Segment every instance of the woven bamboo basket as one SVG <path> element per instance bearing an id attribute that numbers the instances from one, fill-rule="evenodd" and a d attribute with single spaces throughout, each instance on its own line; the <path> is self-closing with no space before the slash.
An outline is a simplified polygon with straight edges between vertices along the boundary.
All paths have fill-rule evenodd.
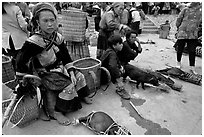
<path id="1" fill-rule="evenodd" d="M 91 93 L 90 94 L 94 92 L 96 89 L 100 87 L 100 77 L 101 71 L 100 69 L 101 65 L 101 61 L 97 59 L 95 59 L 88 57 L 89 58 L 85 58 L 79 59 L 73 62 L 74 67 L 78 70 L 85 76 L 86 82 L 89 88 Z M 94 75 L 96 76 L 93 76 Z"/>
<path id="2" fill-rule="evenodd" d="M 28 125 L 35 120 L 37 120 L 39 116 L 39 108 L 37 98 L 37 96 L 35 96 L 32 98 L 29 96 L 24 96 L 23 99 L 17 104 L 17 103 L 19 101 L 16 99 L 15 103 L 16 101 L 15 105 L 12 106 L 12 110 L 10 111 L 9 115 L 11 115 L 13 111 L 15 106 L 17 105 L 16 109 L 15 110 L 13 114 L 10 119 L 10 122 L 21 128 L 22 128 Z M 2 112 L 3 114 L 6 110 L 12 99 L 9 99 L 2 102 Z"/>
<path id="3" fill-rule="evenodd" d="M 4 83 L 5 85 L 11 89 L 15 89 L 15 88 L 18 84 L 18 83 L 15 79 Z"/>
<path id="4" fill-rule="evenodd" d="M 60 24 L 62 24 L 62 34 L 66 40 L 70 41 L 81 42 L 85 40 L 86 26 L 86 19 L 87 13 L 77 10 L 64 10 L 61 15 L 63 15 L 58 19 Z"/>
<path id="5" fill-rule="evenodd" d="M 11 58 L 7 56 L 2 55 L 2 82 L 4 83 L 15 79 L 15 73 L 12 65 Z"/>
<path id="6" fill-rule="evenodd" d="M 2 113 L 3 115 L 6 110 L 11 101 L 11 99 L 6 99 L 8 100 L 3 100 L 2 103 Z"/>

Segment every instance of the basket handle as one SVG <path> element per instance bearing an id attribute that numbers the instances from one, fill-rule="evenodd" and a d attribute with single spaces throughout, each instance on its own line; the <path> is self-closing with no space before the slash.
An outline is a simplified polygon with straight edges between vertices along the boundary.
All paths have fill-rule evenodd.
<path id="1" fill-rule="evenodd" d="M 10 116 L 10 115 L 8 120 L 10 122 L 11 119 L 14 113 L 17 108 L 18 105 L 22 99 L 23 99 L 24 95 L 16 103 Z M 25 114 L 22 116 L 22 118 L 19 120 L 19 122 L 16 123 L 19 124 L 22 120 L 24 118 Z M 14 128 L 16 125 L 14 125 Z M 8 123 L 7 123 L 8 126 Z M 25 108 L 24 109 L 25 109 Z M 24 112 L 25 113 L 25 112 Z M 13 127 L 12 128 L 13 128 Z"/>
<path id="2" fill-rule="evenodd" d="M 106 91 L 109 86 L 111 82 L 111 76 L 109 71 L 104 67 L 100 67 L 100 69 L 105 71 L 108 77 L 108 81 L 107 86 L 104 90 L 103 88 L 103 91 Z"/>
<path id="3" fill-rule="evenodd" d="M 90 71 L 87 73 L 91 74 L 92 77 L 94 82 L 93 85 L 94 83 L 94 87 L 95 91 L 94 94 L 90 97 L 88 98 L 93 98 L 91 97 L 95 96 L 96 92 L 97 92 L 96 85 L 97 80 L 96 75 L 93 71 Z"/>
<path id="4" fill-rule="evenodd" d="M 6 122 L 10 116 L 11 115 L 9 115 L 12 109 L 16 102 L 17 94 L 13 94 L 12 100 L 11 101 L 4 114 L 2 122 L 2 128 L 3 128 Z"/>
<path id="5" fill-rule="evenodd" d="M 40 79 L 39 77 L 34 75 L 26 74 L 27 75 L 23 76 L 23 83 L 22 83 L 24 87 L 26 84 L 26 79 L 32 78 L 37 80 L 41 81 L 41 77 Z"/>

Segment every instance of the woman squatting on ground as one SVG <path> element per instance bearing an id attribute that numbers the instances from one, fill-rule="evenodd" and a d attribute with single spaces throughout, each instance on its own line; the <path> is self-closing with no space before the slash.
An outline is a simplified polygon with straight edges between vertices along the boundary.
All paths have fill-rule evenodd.
<path id="1" fill-rule="evenodd" d="M 37 31 L 31 36 L 27 39 L 17 57 L 17 72 L 22 74 L 23 73 L 36 75 L 41 77 L 43 73 L 55 71 L 62 73 L 67 76 L 68 76 L 71 84 L 66 87 L 63 91 L 54 92 L 47 89 L 43 91 L 43 87 L 41 84 L 40 88 L 42 88 L 41 92 L 43 99 L 45 109 L 48 117 L 44 117 L 45 120 L 55 119 L 61 124 L 65 125 L 69 125 L 70 123 L 69 119 L 63 115 L 68 112 L 75 111 L 82 108 L 81 100 L 90 105 L 91 101 L 88 97 L 89 89 L 87 85 L 83 74 L 73 68 L 72 60 L 69 54 L 65 44 L 65 40 L 63 39 L 62 35 L 57 32 L 57 14 L 56 10 L 53 6 L 48 3 L 39 3 L 35 5 L 33 12 L 33 24 Z M 58 96 L 64 91 L 66 97 Z M 32 68 L 29 67 L 32 63 Z"/>

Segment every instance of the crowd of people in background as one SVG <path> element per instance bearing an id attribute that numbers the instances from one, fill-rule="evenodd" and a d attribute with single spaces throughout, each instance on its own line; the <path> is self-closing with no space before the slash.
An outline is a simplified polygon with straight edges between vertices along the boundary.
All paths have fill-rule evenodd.
<path id="1" fill-rule="evenodd" d="M 125 7 L 126 9 L 130 9 L 130 8 L 133 4 L 131 3 L 135 3 L 136 6 L 141 8 L 144 12 L 146 14 L 154 14 L 154 13 L 158 8 L 158 13 L 161 14 L 169 14 L 175 10 L 174 14 L 175 13 L 178 13 L 185 7 L 189 5 L 189 2 L 123 2 L 125 3 Z M 59 12 L 64 9 L 68 9 L 70 7 L 78 7 L 83 9 L 83 11 L 88 11 L 93 13 L 92 8 L 99 8 L 104 10 L 104 3 L 106 6 L 107 4 L 109 8 L 112 3 L 113 2 L 56 2 L 54 3 L 56 8 Z M 94 6 L 97 5 L 98 7 Z M 106 10 L 108 10 L 107 8 Z"/>

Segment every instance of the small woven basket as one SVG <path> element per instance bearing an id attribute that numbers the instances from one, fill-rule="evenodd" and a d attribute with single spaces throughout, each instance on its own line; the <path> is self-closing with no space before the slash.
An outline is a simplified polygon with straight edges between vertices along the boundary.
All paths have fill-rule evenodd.
<path id="1" fill-rule="evenodd" d="M 38 119 L 39 115 L 39 108 L 37 98 L 37 96 L 35 96 L 32 98 L 29 96 L 24 96 L 22 100 L 18 103 L 14 113 L 13 114 L 10 120 L 10 122 L 21 128 L 22 128 L 28 125 L 33 121 L 37 119 Z M 6 110 L 6 109 L 11 101 L 11 99 L 9 99 L 2 102 L 2 112 L 3 114 Z M 12 112 L 16 104 L 15 102 L 15 104 L 12 108 L 12 111 L 11 110 L 9 114 L 10 116 Z M 18 101 L 17 99 L 16 102 Z"/>
<path id="2" fill-rule="evenodd" d="M 92 93 L 97 89 L 95 88 L 99 88 L 100 86 L 101 68 L 100 70 L 101 65 L 101 61 L 97 59 L 95 59 L 88 57 L 89 58 L 84 58 L 77 60 L 73 62 L 74 67 L 78 70 L 83 74 L 84 74 L 86 81 L 87 84 L 89 88 L 91 93 Z M 92 78 L 91 72 L 94 72 L 96 76 L 96 81 L 94 81 L 93 76 Z"/>
<path id="3" fill-rule="evenodd" d="M 81 42 L 85 40 L 86 26 L 86 13 L 78 10 L 63 10 L 61 16 L 62 14 L 62 16 L 58 18 L 60 24 L 62 24 L 62 34 L 67 41 L 70 41 Z"/>
<path id="4" fill-rule="evenodd" d="M 198 74 L 197 75 L 192 73 L 185 72 L 185 75 L 179 77 L 179 79 L 183 80 L 187 82 L 194 83 L 192 84 L 200 85 L 201 87 L 202 79 L 202 75 Z"/>
<path id="5" fill-rule="evenodd" d="M 202 47 L 201 46 L 197 46 L 196 49 L 196 55 L 200 57 L 202 57 Z"/>
<path id="6" fill-rule="evenodd" d="M 15 79 L 15 73 L 12 65 L 11 58 L 7 56 L 2 55 L 2 82 L 4 83 Z"/>

